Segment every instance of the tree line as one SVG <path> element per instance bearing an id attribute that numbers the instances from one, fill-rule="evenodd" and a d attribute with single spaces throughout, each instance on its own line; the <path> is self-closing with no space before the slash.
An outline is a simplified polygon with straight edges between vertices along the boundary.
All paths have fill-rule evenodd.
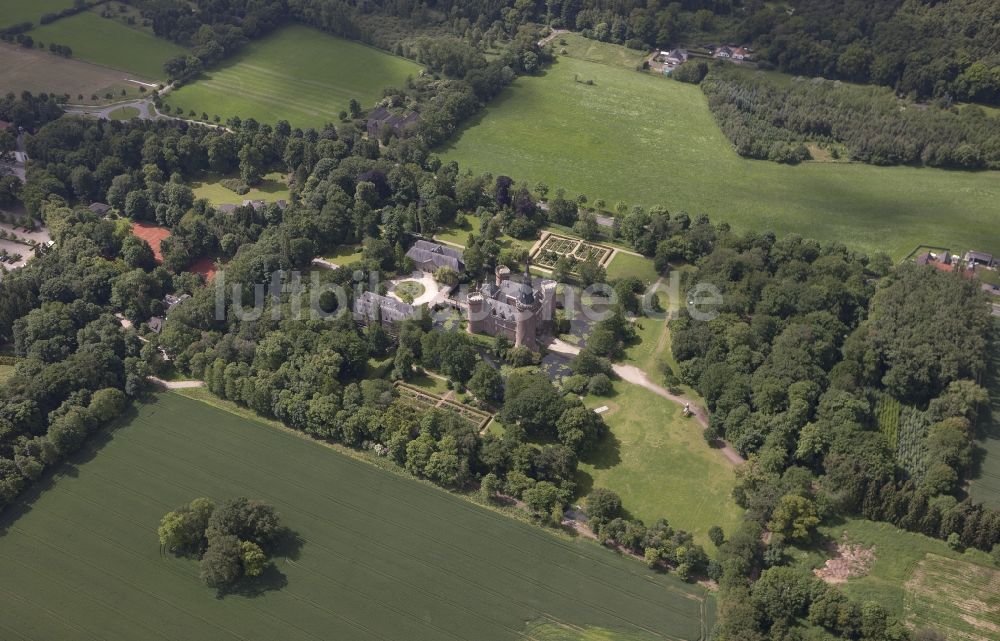
<path id="1" fill-rule="evenodd" d="M 811 157 L 803 143 L 810 142 L 829 147 L 834 158 L 842 154 L 852 160 L 879 165 L 916 165 L 967 170 L 1000 168 L 1000 120 L 989 116 L 979 106 L 957 107 L 924 106 L 898 99 L 890 90 L 847 85 L 832 81 L 798 79 L 781 86 L 761 75 L 717 63 L 700 84 L 712 112 L 721 129 L 742 156 L 784 162 L 797 162 Z M 678 71 L 697 63 L 687 62 Z"/>

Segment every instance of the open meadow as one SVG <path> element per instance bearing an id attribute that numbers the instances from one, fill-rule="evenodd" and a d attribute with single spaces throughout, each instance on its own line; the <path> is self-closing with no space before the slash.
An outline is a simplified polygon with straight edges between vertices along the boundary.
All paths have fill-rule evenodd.
<path id="1" fill-rule="evenodd" d="M 33 38 L 46 44 L 55 43 L 71 47 L 74 58 L 116 69 L 121 69 L 144 79 L 151 80 L 164 79 L 163 65 L 169 59 L 187 52 L 184 48 L 168 40 L 156 37 L 147 31 L 127 26 L 116 20 L 102 17 L 93 9 L 34 29 L 29 33 Z"/>
<path id="2" fill-rule="evenodd" d="M 618 380 L 610 397 L 585 397 L 585 403 L 589 408 L 610 407 L 602 415 L 611 432 L 598 446 L 595 453 L 580 462 L 580 493 L 584 494 L 594 487 L 605 487 L 613 490 L 621 496 L 624 509 L 633 517 L 642 519 L 649 526 L 659 518 L 666 518 L 673 527 L 690 531 L 709 553 L 714 554 L 714 547 L 706 535 L 712 525 L 720 525 L 725 532 L 732 532 L 739 522 L 741 511 L 730 496 L 735 480 L 735 469 L 720 451 L 711 449 L 703 437 L 701 427 L 694 418 L 684 418 L 680 406 L 657 396 L 644 388 Z"/>
<path id="3" fill-rule="evenodd" d="M 537 76 L 519 78 L 438 152 L 464 169 L 511 176 L 594 198 L 644 205 L 662 204 L 670 210 L 709 215 L 740 230 L 792 232 L 867 250 L 884 250 L 901 259 L 919 242 L 1000 253 L 1000 230 L 995 204 L 1000 201 L 1000 174 L 993 172 L 968 173 L 909 167 L 878 167 L 860 164 L 807 162 L 794 166 L 740 158 L 716 125 L 699 87 L 636 71 L 627 56 L 623 62 L 612 53 L 593 50 L 614 45 L 576 43 L 578 36 L 566 35 L 568 53 Z M 573 55 L 612 63 L 592 62 Z"/>
<path id="4" fill-rule="evenodd" d="M 929 627 L 944 633 L 949 641 L 989 641 L 996 638 L 996 632 L 1000 627 L 1000 571 L 983 551 L 970 550 L 963 553 L 952 550 L 945 542 L 898 529 L 889 524 L 851 518 L 843 524 L 820 527 L 820 533 L 832 542 L 853 547 L 849 552 L 853 558 L 862 558 L 860 551 L 870 552 L 873 558 L 866 564 L 858 565 L 852 575 L 840 584 L 847 594 L 855 599 L 876 601 L 898 615 L 913 629 Z M 829 552 L 816 550 L 800 556 L 799 562 L 809 567 L 821 567 Z"/>
<path id="5" fill-rule="evenodd" d="M 14 366 L 8 365 L 0 364 L 0 384 L 5 382 L 14 375 Z"/>
<path id="6" fill-rule="evenodd" d="M 587 541 L 566 539 L 478 506 L 429 485 L 391 473 L 290 432 L 174 393 L 163 393 L 143 405 L 119 426 L 106 430 L 65 466 L 6 511 L 0 524 L 0 636 L 5 638 L 84 639 L 339 639 L 366 640 L 523 639 L 530 625 L 554 633 L 546 638 L 597 639 L 620 633 L 626 639 L 702 639 L 713 624 L 713 601 L 699 588 L 658 573 Z M 243 495 L 273 503 L 298 542 L 259 583 L 259 593 L 218 596 L 199 581 L 196 562 L 161 553 L 155 531 L 163 513 L 200 495 L 219 500 Z"/>
<path id="7" fill-rule="evenodd" d="M 382 89 L 403 84 L 408 76 L 416 76 L 422 68 L 415 63 L 360 43 L 338 38 L 302 25 L 289 25 L 264 38 L 253 41 L 218 68 L 206 71 L 201 78 L 171 93 L 165 101 L 172 107 L 229 118 L 235 116 L 271 123 L 283 119 L 295 126 L 318 128 L 329 122 L 336 122 L 340 111 L 347 110 L 349 101 L 354 97 L 367 109 L 382 95 Z"/>
<path id="8" fill-rule="evenodd" d="M 54 13 L 73 6 L 73 0 L 3 0 L 0 15 L 0 29 L 25 22 L 31 22 L 38 26 L 41 16 L 47 13 Z"/>

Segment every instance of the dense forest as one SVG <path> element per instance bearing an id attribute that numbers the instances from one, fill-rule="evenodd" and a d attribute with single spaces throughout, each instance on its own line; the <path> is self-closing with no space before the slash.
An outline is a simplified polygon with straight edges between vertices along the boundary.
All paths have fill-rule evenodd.
<path id="1" fill-rule="evenodd" d="M 786 162 L 796 162 L 811 157 L 803 143 L 812 142 L 828 148 L 835 158 L 843 155 L 850 159 L 877 165 L 906 164 L 958 169 L 1000 169 L 1000 119 L 991 116 L 978 106 L 944 108 L 933 105 L 920 105 L 899 99 L 887 89 L 844 84 L 834 81 L 797 79 L 782 85 L 764 75 L 717 63 L 700 84 L 721 129 L 742 156 Z M 682 68 L 698 63 L 686 63 Z"/>

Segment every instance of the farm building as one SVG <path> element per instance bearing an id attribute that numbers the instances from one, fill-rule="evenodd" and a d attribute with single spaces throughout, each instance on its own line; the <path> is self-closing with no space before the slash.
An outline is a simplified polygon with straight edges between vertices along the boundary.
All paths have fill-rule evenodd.
<path id="1" fill-rule="evenodd" d="M 413 261 L 417 269 L 426 272 L 433 272 L 442 267 L 447 267 L 461 274 L 465 267 L 462 251 L 436 243 L 418 239 L 405 255 Z"/>
<path id="2" fill-rule="evenodd" d="M 527 267 L 521 282 L 511 280 L 509 267 L 501 266 L 496 269 L 496 283 L 485 283 L 474 293 L 469 296 L 469 331 L 493 336 L 504 335 L 517 346 L 524 346 L 537 351 L 537 335 L 550 327 L 555 313 L 556 281 L 541 279 L 535 284 Z"/>
<path id="3" fill-rule="evenodd" d="M 993 256 L 984 252 L 974 251 L 968 251 L 965 256 L 965 262 L 971 265 L 979 265 L 987 267 L 991 267 L 995 266 L 996 262 Z"/>

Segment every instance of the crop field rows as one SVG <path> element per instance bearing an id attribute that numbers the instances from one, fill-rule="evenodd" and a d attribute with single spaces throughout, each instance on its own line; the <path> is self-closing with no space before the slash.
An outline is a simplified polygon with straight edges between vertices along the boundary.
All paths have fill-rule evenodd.
<path id="1" fill-rule="evenodd" d="M 939 625 L 948 628 L 950 641 L 992 641 L 1000 629 L 1000 570 L 993 569 L 928 553 L 925 558 L 917 564 L 912 577 L 906 584 L 905 609 L 908 620 L 918 627 Z"/>
<path id="2" fill-rule="evenodd" d="M 356 42 L 341 39 L 301 25 L 289 25 L 262 39 L 253 41 L 219 68 L 208 70 L 200 78 L 170 94 L 165 101 L 170 107 L 228 118 L 234 116 L 272 123 L 284 119 L 296 126 L 320 128 L 327 123 L 337 121 L 339 112 L 347 109 L 351 99 L 357 99 L 366 109 L 382 96 L 382 88 L 402 85 L 408 76 L 416 76 L 421 68 L 417 64 Z"/>
<path id="3" fill-rule="evenodd" d="M 20 515 L 12 510 L 1 524 L 0 567 L 7 587 L 0 587 L 0 630 L 9 638 L 110 639 L 289 639 L 519 639 L 527 622 L 539 620 L 619 630 L 647 639 L 699 639 L 711 624 L 711 606 L 699 588 L 648 572 L 645 568 L 585 542 L 568 542 L 417 482 L 382 471 L 307 440 L 173 394 L 163 394 L 108 436 L 106 444 L 87 452 Z M 154 531 L 162 513 L 199 495 L 222 499 L 243 494 L 273 503 L 297 537 L 299 547 L 277 561 L 257 595 L 233 594 L 219 599 L 198 581 L 196 562 L 160 555 Z"/>

